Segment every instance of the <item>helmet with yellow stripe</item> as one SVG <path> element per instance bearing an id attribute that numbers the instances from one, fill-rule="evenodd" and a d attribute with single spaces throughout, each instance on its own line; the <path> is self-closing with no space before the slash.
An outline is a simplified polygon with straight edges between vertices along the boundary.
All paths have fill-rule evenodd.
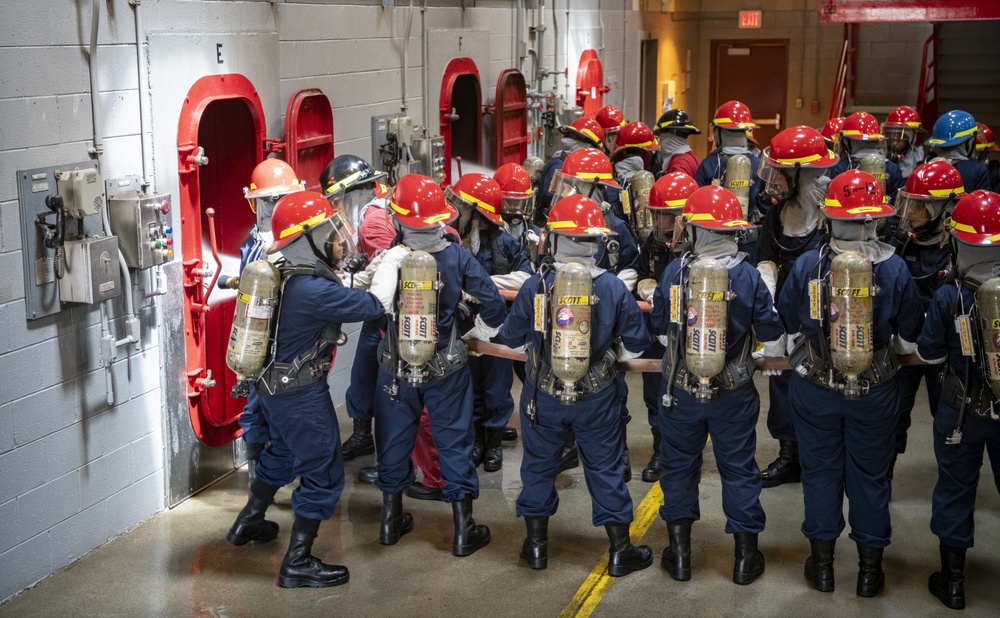
<path id="1" fill-rule="evenodd" d="M 961 175 L 953 166 L 943 159 L 936 159 L 932 161 L 918 166 L 907 179 L 905 187 L 899 190 L 895 203 L 900 220 L 897 235 L 902 240 L 909 240 L 933 242 L 941 240 L 943 216 L 950 206 L 965 193 Z"/>
<path id="2" fill-rule="evenodd" d="M 507 163 L 498 168 L 493 177 L 501 188 L 502 197 L 501 218 L 516 223 L 532 215 L 535 196 L 533 189 L 532 178 L 526 169 L 516 163 Z"/>
<path id="3" fill-rule="evenodd" d="M 733 100 L 722 104 L 716 111 L 713 118 L 712 123 L 714 127 L 722 129 L 745 131 L 760 128 L 753 120 L 752 115 L 748 107 L 740 101 Z"/>
<path id="4" fill-rule="evenodd" d="M 567 236 L 579 238 L 592 238 L 615 234 L 606 225 L 604 216 L 599 205 L 593 200 L 582 195 L 572 195 L 558 200 L 552 207 L 548 215 L 547 225 L 552 233 Z"/>
<path id="5" fill-rule="evenodd" d="M 288 263 L 305 265 L 314 264 L 317 258 L 332 268 L 336 268 L 357 253 L 352 238 L 353 231 L 340 212 L 331 205 L 322 194 L 312 191 L 301 191 L 286 195 L 277 202 L 272 219 L 272 227 L 275 238 L 267 250 L 268 254 L 281 252 Z M 300 241 L 304 238 L 306 243 Z"/>
<path id="6" fill-rule="evenodd" d="M 798 181 L 797 173 L 800 168 L 826 169 L 835 166 L 839 159 L 836 154 L 828 148 L 827 143 L 819 132 L 808 126 L 801 125 L 781 130 L 771 141 L 768 147 L 763 150 L 757 175 L 764 181 L 764 191 L 773 198 L 780 200 L 789 198 L 795 193 Z"/>
<path id="7" fill-rule="evenodd" d="M 413 229 L 422 229 L 451 223 L 458 215 L 457 210 L 446 201 L 444 194 L 439 185 L 430 178 L 419 174 L 407 174 L 396 183 L 389 198 L 389 211 L 394 220 L 401 226 Z"/>
<path id="8" fill-rule="evenodd" d="M 984 190 L 978 190 L 968 194 L 959 200 L 948 222 L 949 231 L 953 237 L 962 243 L 970 245 L 995 245 L 1000 243 L 1000 195 Z"/>
<path id="9" fill-rule="evenodd" d="M 978 129 L 977 123 L 972 115 L 962 110 L 953 110 L 939 117 L 934 126 L 931 137 L 926 142 L 929 146 L 947 148 L 961 144 L 970 140 L 974 142 Z"/>
<path id="10" fill-rule="evenodd" d="M 491 177 L 480 173 L 468 173 L 459 178 L 457 182 L 445 190 L 445 200 L 459 212 L 459 232 L 463 230 L 472 219 L 473 213 L 478 212 L 495 227 L 502 224 L 501 213 L 503 202 L 503 196 L 501 188 L 497 181 Z"/>
<path id="11" fill-rule="evenodd" d="M 753 224 L 744 219 L 741 205 L 737 197 L 730 191 L 722 187 L 713 185 L 707 185 L 696 190 L 687 199 L 683 209 L 683 218 L 686 223 L 692 226 L 711 230 L 717 232 L 735 232 L 753 227 Z"/>
<path id="12" fill-rule="evenodd" d="M 659 147 L 651 129 L 644 123 L 636 120 L 623 126 L 618 133 L 615 149 L 609 159 L 614 163 L 626 157 L 636 155 L 643 158 L 644 164 L 648 165 L 651 157 L 650 151 Z"/>
<path id="13" fill-rule="evenodd" d="M 982 161 L 986 159 L 989 152 L 1000 151 L 995 142 L 994 134 L 990 127 L 982 123 L 977 123 L 978 130 L 976 138 L 976 154 L 978 159 Z"/>
<path id="14" fill-rule="evenodd" d="M 555 173 L 550 189 L 554 199 L 579 194 L 603 202 L 603 191 L 605 187 L 621 188 L 613 178 L 613 167 L 608 157 L 602 152 L 595 148 L 586 148 L 570 153 L 563 162 L 562 168 Z"/>
<path id="15" fill-rule="evenodd" d="M 887 201 L 880 184 L 872 175 L 860 170 L 852 169 L 839 174 L 828 186 L 823 208 L 824 213 L 830 220 L 853 220 L 864 221 L 894 215 L 894 209 Z"/>
<path id="16" fill-rule="evenodd" d="M 600 149 L 605 149 L 604 141 L 605 137 L 604 130 L 598 122 L 591 118 L 578 118 L 567 126 L 560 126 L 559 131 L 565 136 L 572 138 L 589 146 Z"/>
<path id="17" fill-rule="evenodd" d="M 678 236 L 676 226 L 688 199 L 699 187 L 691 177 L 681 172 L 672 172 L 663 176 L 655 182 L 650 191 L 649 202 L 649 208 L 652 219 L 654 239 L 661 242 L 670 243 Z"/>

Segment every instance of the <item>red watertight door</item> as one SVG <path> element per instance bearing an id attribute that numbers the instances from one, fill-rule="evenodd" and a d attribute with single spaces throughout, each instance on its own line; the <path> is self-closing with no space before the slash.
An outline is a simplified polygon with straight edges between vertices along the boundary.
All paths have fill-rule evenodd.
<path id="1" fill-rule="evenodd" d="M 507 163 L 521 164 L 527 156 L 528 135 L 526 85 L 523 75 L 517 69 L 508 69 L 501 72 L 497 82 L 496 92 L 495 141 L 495 167 L 498 168 Z"/>
<path id="2" fill-rule="evenodd" d="M 450 185 L 452 181 L 452 164 L 454 157 L 459 156 L 465 161 L 479 164 L 481 159 L 481 115 L 482 95 L 478 71 L 473 59 L 467 58 L 453 58 L 446 67 L 442 81 L 439 103 L 440 115 L 440 132 L 444 140 L 445 174 L 445 185 Z"/>
<path id="3" fill-rule="evenodd" d="M 239 267 L 239 248 L 256 219 L 242 195 L 253 169 L 263 158 L 265 117 L 258 94 L 247 78 L 238 74 L 202 76 L 190 89 L 184 102 L 178 124 L 178 159 L 184 276 L 185 327 L 189 410 L 193 430 L 200 441 L 209 446 L 223 446 L 241 434 L 237 421 L 246 400 L 228 397 L 236 377 L 225 364 L 225 354 L 236 300 L 233 293 L 210 289 L 220 271 L 235 276 Z M 210 241 L 214 230 L 221 264 L 213 257 Z"/>
<path id="4" fill-rule="evenodd" d="M 290 97 L 286 110 L 286 129 L 285 136 L 287 161 L 295 171 L 299 179 L 305 181 L 307 190 L 320 191 L 319 176 L 324 168 L 334 157 L 334 135 L 333 114 L 329 100 L 320 89 L 311 88 L 297 91 Z"/>
<path id="5" fill-rule="evenodd" d="M 604 85 L 602 64 L 595 50 L 587 49 L 582 52 L 579 61 L 576 83 L 576 106 L 583 108 L 583 115 L 592 118 L 603 105 L 603 94 L 610 91 L 610 87 Z"/>

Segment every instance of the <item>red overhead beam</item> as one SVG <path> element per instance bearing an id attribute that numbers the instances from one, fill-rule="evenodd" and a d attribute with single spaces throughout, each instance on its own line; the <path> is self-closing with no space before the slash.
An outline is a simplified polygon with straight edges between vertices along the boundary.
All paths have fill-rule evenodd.
<path id="1" fill-rule="evenodd" d="M 1000 19 L 1000 1 L 996 0 L 821 0 L 820 9 L 822 23 L 908 22 L 929 22 Z"/>

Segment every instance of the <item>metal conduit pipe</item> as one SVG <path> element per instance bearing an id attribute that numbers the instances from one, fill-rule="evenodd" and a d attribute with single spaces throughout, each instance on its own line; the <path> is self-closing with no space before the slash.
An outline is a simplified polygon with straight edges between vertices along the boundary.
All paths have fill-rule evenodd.
<path id="1" fill-rule="evenodd" d="M 150 185 L 149 174 L 152 164 L 150 159 L 152 150 L 147 129 L 149 125 L 149 113 L 147 99 L 149 90 L 147 69 L 143 49 L 143 31 L 141 15 L 141 8 L 142 0 L 129 0 L 129 4 L 133 7 L 136 45 L 136 56 L 138 72 L 140 144 L 141 152 L 142 176 L 141 180 L 143 191 Z"/>
<path id="2" fill-rule="evenodd" d="M 102 134 L 100 122 L 99 87 L 98 75 L 95 70 L 97 54 L 98 39 L 100 16 L 100 0 L 92 0 L 92 13 L 91 36 L 89 52 L 89 71 L 91 94 L 94 143 L 89 151 L 98 162 L 98 171 L 100 168 L 100 157 L 103 153 Z"/>
<path id="3" fill-rule="evenodd" d="M 623 6 L 623 66 L 622 89 L 622 110 L 626 117 L 628 117 L 626 102 L 627 100 L 627 75 L 628 71 L 627 66 L 627 51 L 628 39 L 627 35 L 628 15 L 628 3 L 626 2 Z"/>
<path id="4" fill-rule="evenodd" d="M 413 18 L 413 9 L 414 7 L 413 0 L 409 0 L 406 33 L 404 37 L 403 50 L 403 68 L 402 77 L 401 110 L 404 114 L 408 110 L 407 97 L 407 84 L 408 62 L 408 44 L 410 37 Z"/>

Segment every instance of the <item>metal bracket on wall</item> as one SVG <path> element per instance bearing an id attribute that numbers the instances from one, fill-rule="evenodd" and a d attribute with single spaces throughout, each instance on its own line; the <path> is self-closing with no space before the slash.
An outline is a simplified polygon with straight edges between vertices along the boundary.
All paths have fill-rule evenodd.
<path id="1" fill-rule="evenodd" d="M 381 147 L 388 145 L 389 121 L 393 118 L 405 116 L 406 114 L 401 112 L 392 114 L 371 117 L 371 134 L 372 158 L 370 162 L 376 169 L 383 170 Z"/>
<path id="2" fill-rule="evenodd" d="M 88 160 L 80 162 L 17 171 L 18 193 L 20 213 L 26 320 L 34 320 L 58 313 L 63 309 L 54 264 L 55 250 L 46 248 L 43 243 L 43 235 L 36 223 L 37 215 L 51 212 L 45 202 L 46 197 L 57 194 L 55 172 L 78 169 L 97 169 L 97 161 Z M 91 216 L 80 219 L 67 218 L 65 225 L 70 229 L 67 238 L 94 236 L 103 232 L 100 217 Z"/>

